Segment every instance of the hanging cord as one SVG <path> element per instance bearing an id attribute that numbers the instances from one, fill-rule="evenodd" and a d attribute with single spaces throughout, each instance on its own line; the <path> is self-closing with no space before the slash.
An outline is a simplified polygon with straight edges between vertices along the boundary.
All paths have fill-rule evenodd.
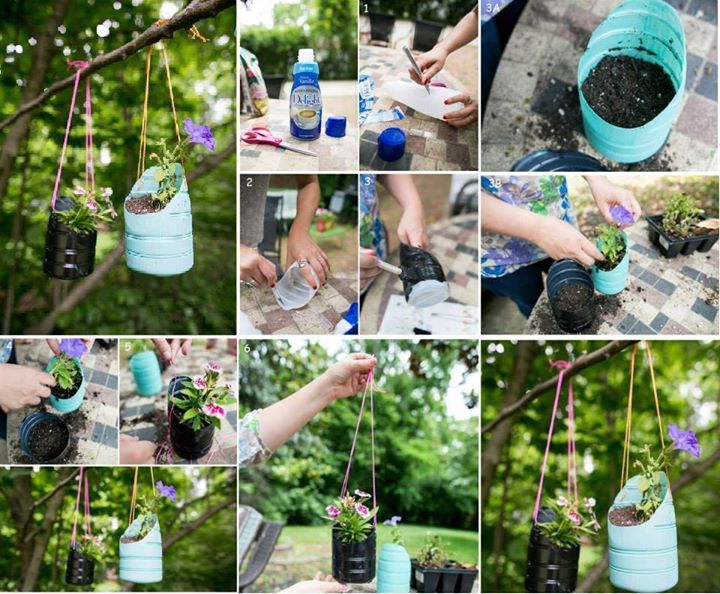
<path id="1" fill-rule="evenodd" d="M 51 203 L 51 210 L 55 212 L 55 206 L 57 198 L 69 137 L 79 84 L 82 71 L 88 67 L 88 62 L 84 61 L 68 61 L 68 69 L 75 68 L 76 72 L 71 101 L 59 165 L 57 172 Z M 86 185 L 88 171 L 87 156 L 89 148 L 92 146 L 92 139 L 88 140 L 88 124 L 86 121 Z M 89 106 L 90 86 L 89 77 L 86 81 L 86 102 Z M 93 185 L 94 183 L 94 173 L 93 175 Z"/>
<path id="2" fill-rule="evenodd" d="M 89 482 L 88 473 L 85 473 L 84 479 L 85 479 L 85 535 L 86 539 L 92 539 L 91 518 L 90 502 L 89 491 Z"/>
<path id="3" fill-rule="evenodd" d="M 131 525 L 135 518 L 135 510 L 137 495 L 137 491 L 138 477 L 139 467 L 136 465 L 135 470 L 133 484 L 131 496 L 131 506 L 130 511 L 129 520 L 128 524 Z M 151 465 L 149 468 L 151 476 L 153 493 L 154 497 L 156 494 L 156 488 L 155 484 L 153 467 Z"/>
<path id="4" fill-rule="evenodd" d="M 551 361 L 549 365 L 560 369 L 557 385 L 556 392 L 546 445 L 536 497 L 533 514 L 534 523 L 537 524 L 537 520 L 539 511 L 545 474 L 555 422 L 562 386 L 565 371 L 572 365 L 569 361 Z M 568 392 L 568 414 L 569 432 L 568 455 L 568 484 L 567 486 L 568 496 L 570 496 L 570 487 L 571 479 L 574 486 L 575 499 L 577 500 L 577 486 L 575 452 L 574 431 L 574 404 L 572 390 L 572 380 L 570 378 Z"/>
<path id="5" fill-rule="evenodd" d="M 84 472 L 84 467 L 80 466 L 79 477 L 77 492 L 72 534 L 71 539 L 71 548 L 74 550 L 76 547 L 77 523 L 79 511 L 80 498 L 82 489 Z"/>
<path id="6" fill-rule="evenodd" d="M 374 414 L 374 370 L 371 370 L 368 375 L 368 380 L 364 389 L 350 453 L 343 482 L 340 493 L 341 498 L 347 495 L 348 486 L 351 468 L 356 447 L 357 439 L 368 393 L 370 397 L 371 449 L 371 461 L 372 493 L 373 509 L 377 508 L 376 487 L 375 458 Z M 373 518 L 373 525 L 377 528 L 377 512 Z"/>

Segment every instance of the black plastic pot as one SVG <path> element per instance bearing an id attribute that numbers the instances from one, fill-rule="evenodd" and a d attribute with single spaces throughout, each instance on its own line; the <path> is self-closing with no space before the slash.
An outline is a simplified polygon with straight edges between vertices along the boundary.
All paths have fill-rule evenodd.
<path id="1" fill-rule="evenodd" d="M 43 270 L 48 277 L 64 280 L 72 280 L 90 275 L 94 271 L 95 252 L 97 236 L 97 231 L 86 234 L 79 234 L 74 232 L 64 223 L 59 220 L 56 212 L 51 212 L 48 222 L 44 254 Z M 72 204 L 67 197 L 60 196 L 56 203 L 56 210 L 67 210 Z"/>
<path id="2" fill-rule="evenodd" d="M 412 559 L 411 588 L 420 593 L 468 593 L 472 591 L 472 587 L 478 574 L 478 569 L 465 569 L 456 567 L 448 566 L 441 568 L 428 568 L 422 566 Z"/>
<path id="3" fill-rule="evenodd" d="M 67 584 L 76 585 L 88 585 L 92 583 L 94 578 L 94 573 L 95 561 L 90 558 L 83 557 L 76 549 L 70 548 L 67 562 L 66 575 L 65 579 Z"/>
<path id="4" fill-rule="evenodd" d="M 579 544 L 569 548 L 562 548 L 554 544 L 545 536 L 541 532 L 537 525 L 533 525 L 530 535 L 525 576 L 525 588 L 527 592 L 550 593 L 560 593 L 573 592 L 577 584 L 578 565 L 580 550 Z M 548 508 L 543 508 L 538 517 L 538 522 L 551 521 L 554 513 Z"/>
<path id="5" fill-rule="evenodd" d="M 595 307 L 594 286 L 590 272 L 572 259 L 563 259 L 553 263 L 548 271 L 547 284 L 547 291 L 553 313 L 558 324 L 564 332 L 578 332 L 589 325 L 595 319 Z M 557 294 L 562 286 L 575 284 L 586 285 L 591 291 L 589 299 L 577 309 L 573 310 L 564 309 L 557 301 Z"/>
<path id="6" fill-rule="evenodd" d="M 172 446 L 177 455 L 188 460 L 196 460 L 207 454 L 211 450 L 215 429 L 215 425 L 209 424 L 196 431 L 190 426 L 181 422 L 181 418 L 184 412 L 168 400 L 168 413 L 170 417 L 170 437 Z M 171 379 L 168 389 L 169 396 L 175 396 L 183 387 L 181 382 L 192 379 L 186 376 L 177 376 Z"/>
<path id="7" fill-rule="evenodd" d="M 62 418 L 54 414 L 42 411 L 36 411 L 26 416 L 23 420 L 19 429 L 20 441 L 20 446 L 23 452 L 35 463 L 55 463 L 61 461 L 65 456 L 70 446 L 70 438 L 68 426 Z M 64 443 L 57 451 L 43 453 L 43 456 L 32 450 L 30 440 L 34 429 L 39 425 L 45 423 L 50 423 L 60 432 Z"/>
<path id="8" fill-rule="evenodd" d="M 669 236 L 662 227 L 663 214 L 646 217 L 648 225 L 648 233 L 649 239 L 660 251 L 663 256 L 667 258 L 673 258 L 680 254 L 689 255 L 696 251 L 701 252 L 707 252 L 713 247 L 720 237 L 717 233 L 691 237 L 686 239 L 677 239 Z"/>
<path id="9" fill-rule="evenodd" d="M 332 536 L 332 574 L 335 579 L 343 583 L 369 583 L 375 578 L 376 570 L 376 532 L 374 528 L 365 541 L 353 543 L 343 543 L 336 535 L 337 529 L 333 527 Z"/>

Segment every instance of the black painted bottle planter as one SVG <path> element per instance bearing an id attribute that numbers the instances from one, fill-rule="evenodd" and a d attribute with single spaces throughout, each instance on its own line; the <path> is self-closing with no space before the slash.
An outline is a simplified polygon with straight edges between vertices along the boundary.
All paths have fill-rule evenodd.
<path id="1" fill-rule="evenodd" d="M 170 424 L 170 437 L 172 446 L 175 452 L 181 457 L 188 460 L 195 460 L 207 454 L 211 450 L 215 429 L 215 425 L 209 424 L 196 431 L 190 426 L 181 422 L 184 412 L 168 400 L 168 412 L 171 417 Z M 171 379 L 168 389 L 169 396 L 174 396 L 183 389 L 181 382 L 192 379 L 186 376 L 177 376 Z"/>
<path id="2" fill-rule="evenodd" d="M 548 271 L 547 284 L 547 293 L 555 319 L 562 330 L 572 333 L 578 332 L 589 325 L 595 318 L 595 307 L 594 286 L 590 272 L 572 259 L 563 259 L 553 263 Z M 572 311 L 564 309 L 557 303 L 556 296 L 561 287 L 566 285 L 583 285 L 591 289 L 588 301 Z"/>
<path id="3" fill-rule="evenodd" d="M 93 583 L 95 562 L 93 559 L 82 556 L 76 549 L 70 548 L 67 561 L 66 576 L 66 583 L 73 585 L 88 585 Z"/>
<path id="4" fill-rule="evenodd" d="M 44 254 L 43 270 L 48 277 L 64 280 L 71 280 L 88 276 L 93 272 L 94 267 L 97 232 L 93 231 L 88 234 L 79 234 L 69 229 L 67 225 L 59 220 L 56 212 L 51 212 L 48 222 Z M 70 207 L 69 199 L 65 197 L 59 197 L 56 203 L 56 209 L 62 211 Z"/>
<path id="5" fill-rule="evenodd" d="M 580 546 L 576 545 L 568 548 L 562 548 L 556 545 L 543 535 L 537 525 L 533 525 L 530 536 L 525 577 L 525 588 L 527 592 L 552 593 L 563 593 L 574 592 L 577 584 L 578 565 L 580 550 Z M 544 508 L 538 517 L 539 521 L 549 521 L 553 517 L 550 509 Z"/>
<path id="6" fill-rule="evenodd" d="M 472 591 L 473 585 L 478 574 L 478 570 L 449 566 L 441 568 L 434 568 L 424 567 L 420 565 L 414 560 L 412 560 L 411 588 L 420 593 L 468 593 Z"/>
<path id="7" fill-rule="evenodd" d="M 420 248 L 400 243 L 400 261 L 402 272 L 400 278 L 403 284 L 403 289 L 406 301 L 410 304 L 425 307 L 445 301 L 449 296 L 449 289 L 445 274 L 439 261 L 430 253 Z"/>
<path id="8" fill-rule="evenodd" d="M 336 536 L 337 528 L 332 529 L 332 574 L 335 579 L 343 583 L 368 583 L 374 579 L 376 572 L 376 533 L 375 528 L 371 531 L 367 539 L 361 542 L 349 543 L 344 543 Z"/>

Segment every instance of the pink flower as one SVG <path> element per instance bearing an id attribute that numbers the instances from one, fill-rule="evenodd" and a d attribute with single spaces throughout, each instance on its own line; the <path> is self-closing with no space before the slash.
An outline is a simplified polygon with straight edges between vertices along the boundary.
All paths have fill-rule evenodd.
<path id="1" fill-rule="evenodd" d="M 224 383 L 223 386 L 224 388 L 228 390 L 229 394 L 234 394 L 234 387 L 232 384 L 228 383 Z"/>
<path id="2" fill-rule="evenodd" d="M 202 376 L 198 375 L 194 376 L 194 377 L 192 382 L 194 387 L 199 390 L 203 390 L 207 389 L 207 384 L 205 380 Z"/>
<path id="3" fill-rule="evenodd" d="M 584 500 L 585 506 L 588 510 L 589 509 L 593 508 L 596 504 L 596 500 L 595 499 L 591 497 L 592 498 L 585 498 Z"/>
<path id="4" fill-rule="evenodd" d="M 339 509 L 333 505 L 330 505 L 326 507 L 326 511 L 329 517 L 334 519 L 338 517 L 341 513 Z"/>
<path id="5" fill-rule="evenodd" d="M 226 417 L 226 412 L 224 408 L 218 405 L 211 403 L 207 403 L 203 405 L 203 411 L 207 416 L 214 417 L 222 419 Z"/>
<path id="6" fill-rule="evenodd" d="M 578 513 L 573 511 L 568 512 L 568 517 L 574 524 L 579 525 L 581 521 L 581 519 Z"/>
<path id="7" fill-rule="evenodd" d="M 220 366 L 216 364 L 209 362 L 205 364 L 205 370 L 207 371 L 211 371 L 219 374 L 222 370 Z"/>
<path id="8" fill-rule="evenodd" d="M 562 496 L 557 498 L 556 502 L 558 506 L 563 507 L 567 505 L 568 504 L 568 500 L 564 497 L 563 498 Z"/>
<path id="9" fill-rule="evenodd" d="M 369 513 L 369 509 L 365 506 L 359 503 L 358 502 L 355 506 L 355 511 L 356 509 L 357 513 L 364 517 L 366 517 Z"/>
<path id="10" fill-rule="evenodd" d="M 86 206 L 91 212 L 96 213 L 97 211 L 97 206 L 93 200 L 89 199 L 88 199 L 85 204 Z"/>

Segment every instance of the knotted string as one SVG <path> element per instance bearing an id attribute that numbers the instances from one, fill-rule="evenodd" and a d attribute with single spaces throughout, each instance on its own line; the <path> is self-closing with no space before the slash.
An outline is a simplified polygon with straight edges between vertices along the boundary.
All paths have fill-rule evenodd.
<path id="1" fill-rule="evenodd" d="M 55 206 L 57 198 L 62 171 L 66 153 L 79 84 L 83 69 L 87 68 L 89 64 L 87 61 L 77 60 L 75 61 L 68 61 L 68 69 L 75 68 L 76 72 L 72 95 L 70 108 L 67 121 L 65 134 L 51 202 L 51 210 L 55 211 Z M 93 193 L 95 188 L 94 181 L 94 169 L 92 159 L 93 140 L 92 139 L 92 120 L 90 96 L 90 80 L 88 76 L 86 80 L 86 145 L 85 180 L 87 191 L 89 179 L 91 181 Z"/>
<path id="2" fill-rule="evenodd" d="M 555 396 L 542 467 L 536 497 L 533 514 L 534 523 L 537 523 L 545 474 L 559 401 L 565 372 L 573 364 L 568 361 L 551 361 L 550 366 L 560 369 Z M 570 485 L 572 481 L 576 501 L 578 496 L 576 471 L 575 446 L 574 405 L 572 386 L 572 380 L 570 378 L 568 392 L 568 421 L 569 425 L 568 458 L 568 483 L 567 487 L 568 497 L 571 493 Z"/>

